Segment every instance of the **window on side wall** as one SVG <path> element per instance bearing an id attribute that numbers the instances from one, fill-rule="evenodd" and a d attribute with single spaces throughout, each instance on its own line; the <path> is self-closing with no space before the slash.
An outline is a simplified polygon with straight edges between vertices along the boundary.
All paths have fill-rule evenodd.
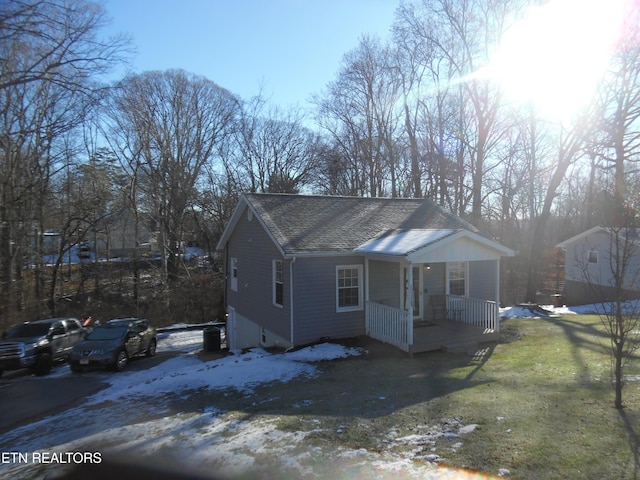
<path id="1" fill-rule="evenodd" d="M 230 259 L 231 273 L 231 282 L 230 280 L 231 288 L 232 290 L 237 292 L 238 290 L 238 262 L 237 258 L 233 257 Z"/>
<path id="2" fill-rule="evenodd" d="M 448 264 L 449 294 L 453 295 L 464 296 L 466 295 L 466 262 L 453 262 Z"/>
<path id="3" fill-rule="evenodd" d="M 362 310 L 363 306 L 363 290 L 362 285 L 363 267 L 360 265 L 350 265 L 348 266 L 340 266 L 336 267 L 336 308 L 338 312 L 345 312 L 349 311 Z"/>
<path id="4" fill-rule="evenodd" d="M 282 307 L 283 305 L 283 265 L 281 260 L 273 260 L 273 301 L 274 305 Z"/>
<path id="5" fill-rule="evenodd" d="M 598 251 L 592 250 L 588 252 L 588 263 L 591 264 L 598 264 Z"/>

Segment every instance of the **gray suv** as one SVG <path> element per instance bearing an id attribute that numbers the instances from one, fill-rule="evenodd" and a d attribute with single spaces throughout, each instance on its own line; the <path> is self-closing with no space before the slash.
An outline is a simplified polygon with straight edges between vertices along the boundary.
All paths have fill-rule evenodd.
<path id="1" fill-rule="evenodd" d="M 4 370 L 15 370 L 28 367 L 37 375 L 44 375 L 50 372 L 54 361 L 65 359 L 70 353 L 74 345 L 83 340 L 88 331 L 82 325 L 77 318 L 54 318 L 29 322 L 15 326 L 7 333 L 3 334 L 3 338 L 0 342 L 0 376 Z"/>
<path id="2" fill-rule="evenodd" d="M 71 370 L 75 373 L 82 372 L 85 368 L 96 367 L 104 367 L 113 369 L 121 372 L 126 366 L 130 358 L 139 355 L 154 356 L 156 351 L 157 342 L 156 329 L 149 325 L 148 320 L 140 318 L 124 318 L 109 321 L 103 325 L 94 328 L 84 341 L 74 346 L 68 360 Z"/>

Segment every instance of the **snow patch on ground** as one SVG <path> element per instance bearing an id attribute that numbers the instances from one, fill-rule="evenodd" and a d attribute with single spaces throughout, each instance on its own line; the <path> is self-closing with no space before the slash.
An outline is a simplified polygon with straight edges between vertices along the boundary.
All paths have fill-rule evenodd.
<path id="1" fill-rule="evenodd" d="M 577 314 L 581 315 L 596 314 L 600 315 L 613 312 L 616 305 L 610 303 L 597 303 L 593 304 L 567 307 L 568 306 L 556 307 L 549 305 L 540 305 L 539 307 L 544 311 L 548 312 L 548 316 L 556 316 Z M 500 317 L 505 318 L 540 318 L 544 316 L 544 312 L 537 311 L 529 306 L 519 305 L 509 307 L 500 309 Z M 623 313 L 628 314 L 640 312 L 640 300 L 633 300 L 622 303 L 622 309 Z"/>
<path id="2" fill-rule="evenodd" d="M 326 437 L 337 432 L 322 431 L 322 421 L 311 419 L 305 431 L 292 431 L 282 427 L 283 416 L 251 415 L 237 411 L 223 412 L 214 405 L 175 412 L 174 408 L 185 408 L 186 403 L 170 403 L 171 398 L 193 396 L 205 389 L 235 389 L 243 395 L 251 395 L 256 386 L 271 382 L 287 382 L 299 376 L 313 377 L 322 373 L 317 363 L 363 354 L 362 350 L 326 343 L 287 353 L 270 353 L 262 349 L 254 349 L 203 362 L 197 355 L 202 345 L 202 331 L 180 331 L 161 334 L 157 352 L 171 352 L 178 355 L 150 369 L 103 375 L 110 385 L 89 398 L 86 404 L 3 433 L 0 443 L 0 451 L 37 452 L 100 452 L 105 459 L 134 457 L 138 463 L 142 458 L 145 464 L 218 477 L 255 474 L 257 478 L 378 478 L 469 479 L 487 478 L 436 467 L 448 449 L 452 451 L 462 446 L 464 435 L 471 433 L 478 426 L 465 424 L 459 419 L 446 420 L 440 425 L 417 426 L 413 434 L 400 437 L 396 429 L 391 429 L 375 450 L 340 447 L 310 439 L 315 434 Z M 0 465 L 0 477 L 16 479 L 43 478 L 43 472 L 55 471 L 55 466 L 13 463 Z M 65 365 L 57 375 L 72 375 Z M 446 442 L 436 453 L 435 442 L 439 440 Z"/>

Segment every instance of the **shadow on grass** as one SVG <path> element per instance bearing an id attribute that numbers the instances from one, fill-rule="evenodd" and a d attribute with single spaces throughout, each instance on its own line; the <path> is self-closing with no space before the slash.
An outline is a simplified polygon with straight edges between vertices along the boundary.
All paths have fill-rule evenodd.
<path id="1" fill-rule="evenodd" d="M 589 364 L 584 357 L 585 349 L 605 355 L 612 356 L 610 344 L 611 340 L 609 335 L 603 327 L 600 319 L 591 323 L 580 322 L 564 318 L 547 318 L 541 319 L 561 328 L 567 339 L 571 349 L 571 354 L 581 373 L 579 378 L 585 382 L 590 382 Z M 637 419 L 631 418 L 629 411 L 619 408 L 618 412 L 627 436 L 627 440 L 631 456 L 629 462 L 633 461 L 633 479 L 640 479 L 640 434 L 636 431 Z M 627 359 L 639 359 L 638 355 L 631 355 Z"/>
<path id="2" fill-rule="evenodd" d="M 447 410 L 447 402 L 453 393 L 492 383 L 494 380 L 478 374 L 494 352 L 495 345 L 483 345 L 475 355 L 447 353 L 438 351 L 410 355 L 371 339 L 358 339 L 359 346 L 368 352 L 359 357 L 317 363 L 322 374 L 312 378 L 300 378 L 286 383 L 276 382 L 255 387 L 253 394 L 248 395 L 234 391 L 209 391 L 190 399 L 190 408 L 196 411 L 212 403 L 222 410 L 242 412 L 249 417 L 256 414 L 291 415 L 310 415 L 338 419 L 356 418 L 375 420 L 428 401 L 434 408 L 423 413 L 425 417 L 440 418 Z M 184 410 L 185 404 L 170 407 Z"/>
<path id="3" fill-rule="evenodd" d="M 563 317 L 561 318 L 542 318 L 542 320 L 562 329 L 570 347 L 573 359 L 580 372 L 580 378 L 585 381 L 591 381 L 588 362 L 584 358 L 581 352 L 586 348 L 598 353 L 602 353 L 607 351 L 607 342 L 609 342 L 609 337 L 607 333 L 597 327 L 598 323 L 591 324 L 572 320 Z"/>
<path id="4" fill-rule="evenodd" d="M 632 478 L 638 479 L 640 474 L 640 435 L 635 431 L 634 422 L 629 417 L 627 413 L 624 409 L 620 409 L 619 414 L 627 433 L 629 446 L 634 460 L 634 477 Z"/>

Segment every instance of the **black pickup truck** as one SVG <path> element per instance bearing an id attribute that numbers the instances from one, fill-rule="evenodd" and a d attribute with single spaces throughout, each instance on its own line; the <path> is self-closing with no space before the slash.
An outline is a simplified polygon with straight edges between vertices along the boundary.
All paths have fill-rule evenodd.
<path id="1" fill-rule="evenodd" d="M 0 375 L 6 370 L 15 370 L 23 368 L 29 368 L 37 375 L 45 375 L 50 372 L 54 361 L 66 359 L 74 345 L 82 340 L 88 332 L 77 318 L 54 318 L 50 319 L 28 322 L 15 326 L 5 334 L 0 342 Z"/>

